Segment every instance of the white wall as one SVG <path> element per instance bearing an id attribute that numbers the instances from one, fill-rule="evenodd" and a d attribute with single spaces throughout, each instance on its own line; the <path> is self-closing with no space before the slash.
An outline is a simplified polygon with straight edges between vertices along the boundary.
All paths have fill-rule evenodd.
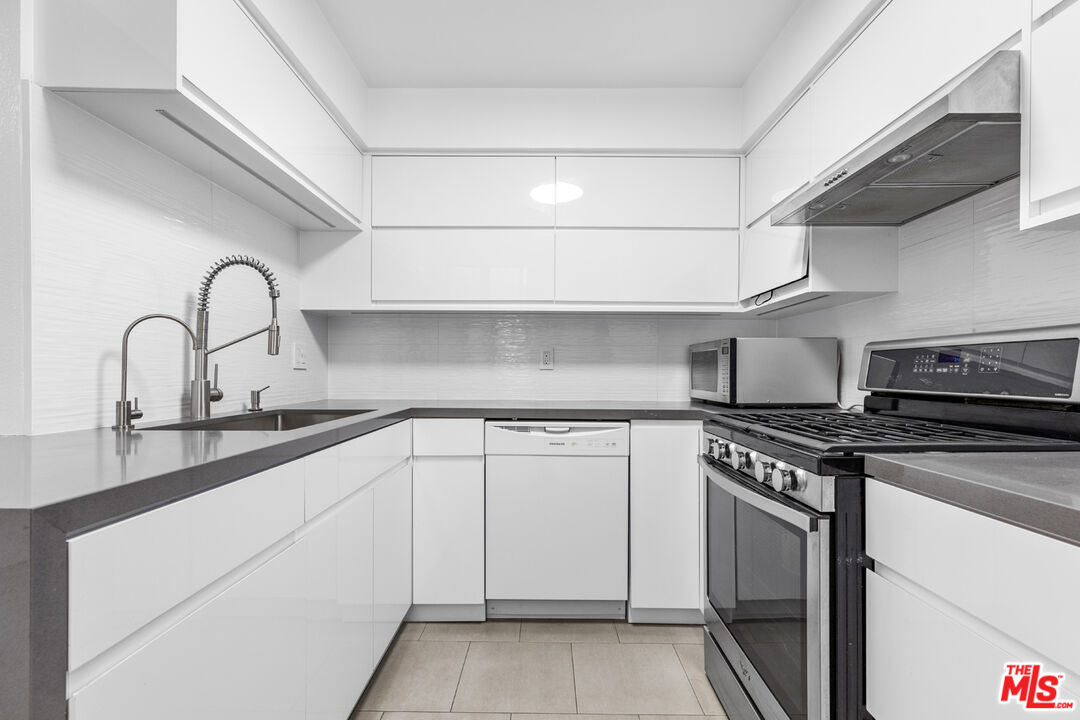
<path id="1" fill-rule="evenodd" d="M 616 400 L 683 401 L 688 400 L 689 370 L 688 344 L 731 335 L 774 336 L 775 320 L 721 320 L 698 316 L 637 316 L 474 313 L 470 314 L 374 314 L 331 317 L 329 341 L 329 396 L 354 398 L 577 400 Z M 546 347 L 554 348 L 555 370 L 539 371 L 540 351 Z"/>
<path id="2" fill-rule="evenodd" d="M 32 430 L 34 434 L 112 425 L 114 401 L 119 398 L 121 338 L 126 325 L 140 315 L 153 312 L 174 314 L 193 324 L 195 293 L 205 271 L 217 257 L 249 253 L 268 263 L 281 282 L 282 355 L 268 357 L 262 336 L 211 357 L 221 363 L 221 384 L 226 398 L 213 406 L 216 414 L 242 410 L 250 389 L 271 385 L 264 397 L 268 405 L 326 397 L 326 318 L 306 318 L 298 309 L 298 233 L 268 214 L 36 85 L 31 87 L 30 123 L 32 208 Z M 132 334 L 129 396 L 138 395 L 147 421 L 183 416 L 188 383 L 193 371 L 189 339 L 179 326 L 158 319 L 140 325 Z M 220 276 L 212 291 L 210 342 L 215 345 L 268 323 L 269 301 L 264 280 L 248 268 L 230 268 Z M 306 372 L 291 370 L 291 342 L 305 342 L 310 366 Z"/>
<path id="3" fill-rule="evenodd" d="M 372 88 L 368 90 L 367 144 L 374 149 L 513 150 L 609 150 L 720 151 L 740 148 L 742 144 L 740 90 L 734 89 L 390 89 Z"/>
<path id="4" fill-rule="evenodd" d="M 24 190 L 26 167 L 23 144 L 24 106 L 24 85 L 22 81 L 22 46 L 20 42 L 20 29 L 27 16 L 18 0 L 3 0 L 0 4 L 0 340 L 0 435 L 25 433 L 28 427 L 29 361 L 27 341 L 29 330 L 29 314 L 28 199 Z"/>
<path id="5" fill-rule="evenodd" d="M 819 72 L 876 10 L 885 4 L 888 0 L 804 0 L 748 77 L 742 88 L 742 120 L 743 140 L 756 140 Z"/>
<path id="6" fill-rule="evenodd" d="M 842 401 L 844 405 L 860 402 L 863 395 L 856 387 L 862 347 L 868 341 L 1077 323 L 1080 305 L 1080 231 L 1018 230 L 1019 180 L 1015 180 L 901 226 L 899 293 L 779 321 L 780 335 L 839 335 L 843 354 Z"/>

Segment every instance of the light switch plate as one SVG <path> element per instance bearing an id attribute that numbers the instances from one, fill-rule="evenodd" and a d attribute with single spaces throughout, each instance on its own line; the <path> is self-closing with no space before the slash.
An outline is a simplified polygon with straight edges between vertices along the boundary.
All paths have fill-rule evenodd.
<path id="1" fill-rule="evenodd" d="M 292 346 L 293 360 L 293 364 L 292 366 L 294 370 L 306 370 L 308 366 L 307 364 L 306 351 L 304 345 L 300 343 L 294 342 Z"/>
<path id="2" fill-rule="evenodd" d="M 539 366 L 541 370 L 554 370 L 554 353 L 553 348 L 546 348 L 541 351 L 540 365 Z"/>

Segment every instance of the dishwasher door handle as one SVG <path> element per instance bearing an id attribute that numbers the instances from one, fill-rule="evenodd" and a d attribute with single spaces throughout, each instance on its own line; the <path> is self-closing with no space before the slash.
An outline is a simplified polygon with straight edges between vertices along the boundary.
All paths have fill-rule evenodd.
<path id="1" fill-rule="evenodd" d="M 567 434 L 571 432 L 571 428 L 567 426 L 545 426 L 543 429 L 546 434 Z"/>

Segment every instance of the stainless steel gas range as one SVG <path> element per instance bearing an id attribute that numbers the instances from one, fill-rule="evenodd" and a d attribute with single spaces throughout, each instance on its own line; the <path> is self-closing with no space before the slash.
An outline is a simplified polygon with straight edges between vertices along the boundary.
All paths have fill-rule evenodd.
<path id="1" fill-rule="evenodd" d="M 863 456 L 878 452 L 1047 451 L 1080 449 L 1079 327 L 869 344 L 864 351 L 859 387 L 870 392 L 863 410 L 720 410 L 705 426 L 705 449 L 699 461 L 707 482 L 706 670 L 713 687 L 733 720 L 865 720 L 863 637 L 864 571 L 870 562 L 863 553 Z"/>

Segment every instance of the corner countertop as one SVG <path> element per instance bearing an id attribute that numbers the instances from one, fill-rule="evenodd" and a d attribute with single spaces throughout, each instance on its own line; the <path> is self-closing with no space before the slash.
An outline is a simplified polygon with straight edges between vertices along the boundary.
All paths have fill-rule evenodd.
<path id="1" fill-rule="evenodd" d="M 331 399 L 268 409 L 292 409 L 373 410 L 356 416 L 289 431 L 152 430 L 153 426 L 170 424 L 175 421 L 138 424 L 132 433 L 121 434 L 107 428 L 44 435 L 0 437 L 0 467 L 5 468 L 0 485 L 0 510 L 30 510 L 66 534 L 76 534 L 157 507 L 280 464 L 410 418 L 470 417 L 498 419 L 577 420 L 682 419 L 701 420 L 717 408 L 690 402 L 621 402 L 587 401 L 570 402 L 379 400 L 341 400 Z"/>
<path id="2" fill-rule="evenodd" d="M 1001 452 L 1003 453 L 889 454 L 866 456 L 865 473 L 883 482 L 1063 541 L 1080 546 L 1080 452 Z"/>

